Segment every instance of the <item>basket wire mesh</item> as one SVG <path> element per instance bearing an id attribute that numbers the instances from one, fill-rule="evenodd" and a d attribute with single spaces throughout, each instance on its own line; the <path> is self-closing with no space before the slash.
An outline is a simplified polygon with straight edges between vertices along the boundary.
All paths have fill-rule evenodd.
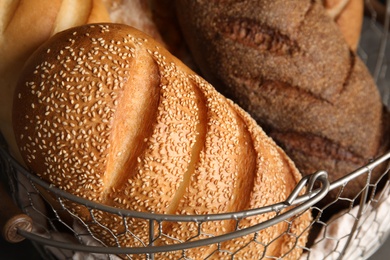
<path id="1" fill-rule="evenodd" d="M 376 214 L 375 210 L 379 207 L 384 200 L 388 200 L 390 190 L 388 177 L 390 161 L 390 151 L 370 163 L 339 180 L 330 184 L 327 178 L 327 173 L 322 171 L 303 178 L 286 201 L 265 207 L 248 211 L 222 214 L 185 216 L 177 215 L 165 215 L 123 210 L 103 205 L 77 197 L 56 188 L 44 182 L 27 171 L 7 153 L 6 149 L 1 147 L 2 171 L 7 173 L 19 203 L 24 211 L 34 219 L 34 232 L 19 230 L 21 235 L 41 245 L 45 245 L 45 250 L 57 256 L 61 253 L 61 258 L 74 257 L 75 252 L 91 254 L 103 254 L 112 259 L 116 255 L 127 255 L 130 260 L 133 254 L 144 254 L 147 259 L 152 259 L 155 253 L 181 250 L 183 259 L 186 259 L 186 249 L 205 245 L 218 244 L 224 241 L 250 234 L 255 234 L 260 230 L 265 229 L 282 221 L 286 221 L 293 216 L 298 216 L 310 207 L 316 216 L 310 228 L 314 230 L 326 227 L 330 223 L 322 218 L 327 212 L 327 207 L 321 208 L 316 207 L 316 203 L 322 199 L 330 190 L 341 187 L 340 195 L 344 187 L 358 176 L 366 176 L 367 184 L 356 199 L 357 201 L 343 198 L 339 196 L 338 200 L 349 200 L 350 208 L 340 216 L 350 215 L 353 220 L 347 235 L 340 238 L 335 238 L 325 235 L 311 246 L 329 240 L 344 240 L 337 254 L 341 256 L 345 254 L 351 241 L 357 237 L 359 232 L 365 232 L 362 225 L 367 223 L 367 212 Z M 150 223 L 149 241 L 140 247 L 128 248 L 119 247 L 109 247 L 93 235 L 84 221 L 72 212 L 65 200 L 72 201 L 88 209 L 92 220 L 109 232 L 108 228 L 99 223 L 94 217 L 97 211 L 107 212 L 122 219 L 126 232 L 128 232 L 126 219 L 130 217 L 145 219 Z M 204 234 L 202 230 L 202 223 L 229 219 L 233 219 L 238 222 L 245 218 L 275 211 L 275 217 L 246 229 L 240 229 L 228 234 L 197 239 Z M 167 236 L 163 233 L 155 234 L 154 228 L 161 230 L 163 222 L 182 221 L 195 223 L 195 236 L 188 241 L 177 241 L 173 245 L 161 246 L 153 246 L 154 241 L 160 236 Z M 368 229 L 381 240 L 385 240 L 390 231 L 389 227 L 382 229 L 381 224 L 381 217 L 374 217 Z M 370 174 L 374 169 L 383 164 L 388 164 L 380 179 L 374 183 L 370 183 Z M 41 187 L 49 191 L 56 197 L 56 206 L 46 206 L 53 205 L 53 201 L 42 201 L 46 197 L 41 195 Z M 63 217 L 65 212 L 78 221 L 71 224 Z M 310 257 L 311 250 L 308 246 L 305 250 L 308 259 L 319 259 Z M 358 213 L 351 213 L 353 206 L 359 202 Z M 364 255 L 376 251 L 371 248 L 364 248 Z M 385 186 L 378 192 L 376 187 L 385 180 Z M 315 183 L 320 183 L 321 188 L 314 189 Z M 307 191 L 304 195 L 299 195 L 304 187 Z M 130 235 L 141 241 L 135 233 Z M 254 243 L 257 237 L 253 235 Z M 229 253 L 234 256 L 235 251 Z M 112 233 L 113 238 L 118 236 Z"/>
<path id="2" fill-rule="evenodd" d="M 88 230 L 88 226 L 83 220 L 73 213 L 63 201 L 68 200 L 84 206 L 89 210 L 92 220 L 97 221 L 94 217 L 95 210 L 107 212 L 122 218 L 124 227 L 127 227 L 126 218 L 131 217 L 145 219 L 150 223 L 150 232 L 149 243 L 141 247 L 130 248 L 110 247 L 106 247 L 103 242 L 94 237 L 94 240 L 101 246 L 91 246 L 83 244 L 65 243 L 62 241 L 20 230 L 20 234 L 27 238 L 45 245 L 59 248 L 92 253 L 117 254 L 146 254 L 150 259 L 150 254 L 161 252 L 183 250 L 194 247 L 219 243 L 228 240 L 257 232 L 282 221 L 286 221 L 293 216 L 297 215 L 305 211 L 319 201 L 327 194 L 330 185 L 328 181 L 326 172 L 320 172 L 303 178 L 286 201 L 265 207 L 246 211 L 230 213 L 207 215 L 166 215 L 132 211 L 115 208 L 103 205 L 74 196 L 48 184 L 26 171 L 21 165 L 8 155 L 5 149 L 1 149 L 2 158 L 7 158 L 7 162 L 3 162 L 2 165 L 7 165 L 8 168 L 3 170 L 12 174 L 11 178 L 17 178 L 19 183 L 24 183 L 19 187 L 25 192 L 30 203 L 24 208 L 24 212 L 35 211 L 46 219 L 49 223 L 49 228 L 58 229 L 55 221 L 59 223 L 74 234 L 78 241 L 83 242 L 83 237 L 93 237 L 93 233 Z M 229 219 L 233 219 L 238 222 L 242 219 L 256 215 L 269 213 L 270 212 L 277 212 L 276 216 L 266 221 L 245 229 L 237 230 L 235 232 L 217 236 L 212 236 L 200 240 L 196 240 L 196 236 L 202 235 L 202 223 Z M 162 246 L 153 246 L 153 243 L 157 237 L 155 237 L 154 227 L 158 226 L 160 231 L 164 222 L 195 222 L 197 231 L 195 236 L 187 242 L 181 241 L 172 245 Z M 37 185 L 53 193 L 60 207 L 51 207 L 54 218 L 47 217 L 47 213 L 41 211 L 34 204 L 35 199 L 33 197 L 40 194 L 40 189 Z M 63 212 L 67 212 L 80 222 L 82 226 L 75 227 L 69 226 L 61 216 Z M 312 189 L 316 181 L 321 183 L 321 189 Z M 304 188 L 308 188 L 310 191 L 303 195 L 299 195 Z M 283 211 L 283 210 L 294 205 L 293 209 Z M 47 201 L 48 204 L 53 204 L 53 201 Z M 49 229 L 44 233 L 50 233 Z M 164 234 L 158 234 L 158 236 L 164 236 Z M 42 226 L 39 228 L 48 229 Z M 136 237 L 136 233 L 131 235 Z"/>
<path id="3" fill-rule="evenodd" d="M 103 259 L 132 258 L 136 256 L 142 256 L 147 259 L 154 259 L 160 252 L 179 251 L 180 259 L 189 259 L 186 253 L 189 248 L 214 245 L 215 250 L 210 253 L 210 259 L 217 251 L 224 250 L 220 246 L 222 242 L 246 235 L 252 235 L 251 243 L 263 243 L 257 239 L 256 233 L 280 222 L 291 224 L 291 220 L 303 214 L 307 209 L 311 209 L 314 219 L 308 228 L 311 228 L 309 242 L 303 249 L 304 253 L 301 259 L 366 259 L 376 251 L 390 234 L 390 184 L 389 180 L 390 166 L 390 151 L 370 162 L 363 167 L 330 184 L 326 172 L 320 171 L 304 177 L 285 201 L 262 208 L 240 212 L 208 215 L 165 215 L 124 210 L 103 205 L 74 196 L 44 182 L 30 173 L 9 155 L 4 139 L 1 139 L 0 159 L 1 173 L 7 178 L 11 194 L 19 207 L 34 220 L 33 232 L 18 230 L 19 234 L 33 242 L 45 259 L 79 259 L 90 258 Z M 371 72 L 380 90 L 383 101 L 388 107 L 390 103 L 390 42 L 389 37 L 390 9 L 390 1 L 387 2 L 383 24 L 378 23 L 378 14 L 367 5 L 371 18 L 366 17 L 364 22 L 361 41 L 358 53 Z M 108 246 L 96 237 L 90 229 L 90 224 L 76 215 L 70 207 L 69 201 L 86 209 L 89 213 L 91 221 L 113 238 L 117 245 L 116 247 Z M 163 224 L 171 222 L 186 222 L 193 223 L 193 236 L 186 241 L 182 241 L 163 232 Z M 223 220 L 234 220 L 236 231 L 218 236 L 211 235 L 201 228 L 207 222 L 217 222 Z M 121 219 L 124 232 L 118 234 L 99 222 L 95 215 L 105 211 L 111 217 Z M 149 226 L 149 236 L 146 241 L 131 232 L 128 227 L 130 218 L 143 219 Z M 358 177 L 365 178 L 366 185 L 354 199 L 343 198 L 343 191 L 351 181 Z M 273 217 L 265 221 L 244 229 L 239 228 L 239 222 L 252 216 L 273 213 Z M 339 193 L 336 201 L 320 207 L 316 204 L 326 196 L 329 191 L 337 189 Z M 129 248 L 120 247 L 121 236 L 130 236 L 142 246 Z M 341 201 L 348 206 L 345 210 L 335 215 L 331 214 L 332 205 Z M 373 171 L 383 166 L 382 174 L 378 181 L 372 182 L 370 178 Z M 171 240 L 171 244 L 162 246 L 154 243 L 161 237 Z M 50 192 L 52 200 L 48 200 L 41 191 Z M 237 252 L 224 252 L 232 259 Z M 324 251 L 324 244 L 332 249 Z M 267 249 L 268 244 L 262 244 Z"/>

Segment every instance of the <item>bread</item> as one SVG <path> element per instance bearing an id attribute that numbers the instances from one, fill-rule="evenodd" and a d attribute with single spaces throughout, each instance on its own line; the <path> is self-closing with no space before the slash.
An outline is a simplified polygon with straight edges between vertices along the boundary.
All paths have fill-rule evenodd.
<path id="1" fill-rule="evenodd" d="M 15 133 L 22 156 L 31 171 L 55 186 L 77 196 L 118 208 L 166 214 L 204 214 L 230 212 L 259 207 L 283 201 L 287 198 L 301 177 L 294 164 L 276 144 L 269 138 L 246 112 L 220 94 L 209 84 L 169 53 L 157 42 L 145 34 L 129 26 L 116 24 L 83 25 L 57 34 L 36 51 L 25 67 L 15 93 L 13 116 Z M 115 216 L 97 210 L 89 211 L 82 206 L 66 203 L 71 211 L 87 223 L 95 236 L 112 246 L 141 246 L 149 241 L 147 235 L 149 224 L 146 219 L 126 218 L 129 227 L 125 230 L 122 220 Z M 299 256 L 306 241 L 311 218 L 309 211 L 287 221 L 258 232 L 257 241 L 270 244 L 265 253 L 278 257 L 288 253 L 288 258 L 295 259 Z M 156 246 L 174 243 L 169 237 L 187 240 L 199 231 L 190 222 L 163 222 L 161 229 L 168 237 L 163 236 L 155 241 Z M 265 248 L 259 243 L 254 242 L 244 246 L 254 238 L 249 235 L 223 244 L 221 249 L 236 250 L 242 247 L 237 256 L 261 255 Z M 205 222 L 202 226 L 203 232 L 210 234 L 221 234 L 235 229 L 234 221 L 222 220 L 217 223 Z M 203 258 L 215 250 L 216 244 L 190 250 L 185 253 L 190 257 Z M 273 217 L 275 213 L 269 213 L 241 220 L 237 227 L 243 228 Z M 181 252 L 160 253 L 157 257 L 177 257 Z M 222 257 L 222 252 L 216 251 L 214 258 Z M 91 212 L 98 224 L 91 222 Z M 135 239 L 130 233 L 137 234 L 140 240 Z M 114 233 L 109 233 L 104 227 L 108 227 Z M 155 235 L 159 234 L 156 226 Z"/>
<path id="2" fill-rule="evenodd" d="M 12 100 L 14 89 L 22 67 L 27 59 L 40 45 L 57 32 L 70 27 L 87 23 L 102 22 L 109 22 L 109 16 L 105 7 L 100 0 L 93 0 L 77 1 L 65 0 L 54 0 L 50 1 L 42 0 L 1 0 L 0 5 L 0 88 L 2 94 L 0 96 L 0 130 L 6 139 L 11 153 L 21 162 L 21 158 L 17 149 L 13 132 L 11 119 L 12 109 Z"/>
<path id="3" fill-rule="evenodd" d="M 356 51 L 358 46 L 363 23 L 364 5 L 364 0 L 322 0 L 324 6 L 329 16 L 336 22 L 342 33 L 348 45 L 350 46 L 351 50 Z"/>
<path id="4" fill-rule="evenodd" d="M 176 57 L 180 59 L 183 63 L 194 71 L 198 73 L 197 67 L 192 58 L 182 34 L 177 20 L 175 8 L 175 0 L 149 0 L 149 3 L 154 23 L 158 29 L 165 44 L 167 49 Z"/>
<path id="5" fill-rule="evenodd" d="M 361 60 L 350 50 L 337 26 L 332 22 L 321 4 L 315 1 L 281 1 L 223 1 L 225 2 L 177 0 L 177 12 L 184 36 L 204 77 L 220 91 L 243 107 L 286 152 L 296 164 L 301 173 L 307 175 L 319 170 L 327 171 L 331 182 L 364 165 L 377 155 L 380 150 L 381 138 L 387 138 L 382 129 L 382 105 L 379 93 L 369 72 Z M 359 193 L 365 182 L 360 180 L 350 183 L 352 187 L 344 190 L 342 197 L 353 198 Z M 374 174 L 372 180 L 374 183 L 378 176 Z M 332 198 L 338 194 L 333 192 Z"/>
<path id="6" fill-rule="evenodd" d="M 137 29 L 142 31 L 161 43 L 165 44 L 163 39 L 160 34 L 160 32 L 156 25 L 154 21 L 151 7 L 149 1 L 141 0 L 102 0 L 107 9 L 109 13 L 111 22 L 115 23 L 119 23 L 129 25 Z"/>
<path id="7" fill-rule="evenodd" d="M 0 64 L 0 88 L 3 93 L 0 98 L 0 131 L 5 137 L 9 145 L 10 151 L 21 163 L 22 161 L 16 145 L 12 127 L 11 116 L 13 91 L 21 69 L 27 59 L 40 45 L 57 32 L 76 26 L 90 23 L 105 22 L 111 22 L 124 23 L 133 26 L 142 31 L 149 34 L 156 39 L 163 42 L 157 28 L 152 20 L 152 15 L 149 7 L 147 1 L 133 0 L 85 0 L 81 1 L 67 0 L 55 0 L 51 1 L 39 0 L 5 0 L 0 2 L 0 55 L 1 59 Z"/>

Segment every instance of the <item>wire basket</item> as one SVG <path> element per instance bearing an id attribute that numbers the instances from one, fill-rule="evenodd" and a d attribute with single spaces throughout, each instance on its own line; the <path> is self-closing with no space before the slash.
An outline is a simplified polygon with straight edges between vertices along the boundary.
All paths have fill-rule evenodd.
<path id="1" fill-rule="evenodd" d="M 180 259 L 188 259 L 187 251 L 191 248 L 205 246 L 213 247 L 209 257 L 222 250 L 220 245 L 225 241 L 252 234 L 253 239 L 248 243 L 263 243 L 257 240 L 257 232 L 282 222 L 289 222 L 310 208 L 314 217 L 311 224 L 309 242 L 302 248 L 304 253 L 300 259 L 365 259 L 372 255 L 386 240 L 390 233 L 390 151 L 375 159 L 363 167 L 330 184 L 326 172 L 320 171 L 304 177 L 287 199 L 279 203 L 261 208 L 241 212 L 207 215 L 166 215 L 137 212 L 110 207 L 80 198 L 58 189 L 34 176 L 9 155 L 5 141 L 1 139 L 0 159 L 1 173 L 8 180 L 9 191 L 19 208 L 32 219 L 33 229 L 18 228 L 17 233 L 24 238 L 31 240 L 45 259 L 109 259 L 141 257 L 145 259 L 155 259 L 160 252 L 177 251 Z M 386 72 L 390 63 L 390 40 L 388 34 L 390 15 L 390 1 L 387 1 L 386 14 L 383 18 L 383 24 L 378 23 L 379 14 L 368 8 L 371 13 L 370 18 L 365 18 L 358 54 L 367 65 L 379 87 L 384 103 L 390 105 L 390 72 Z M 91 221 L 114 239 L 118 246 L 108 246 L 94 236 L 89 227 L 90 225 L 73 213 L 69 206 L 69 201 L 84 208 L 90 215 Z M 192 223 L 193 235 L 189 240 L 182 241 L 162 232 L 164 223 L 185 222 Z M 202 227 L 207 222 L 216 222 L 229 219 L 235 222 L 236 231 L 217 236 L 208 234 Z M 128 218 L 141 219 L 148 223 L 149 235 L 147 242 L 130 232 Z M 98 221 L 95 215 L 105 211 L 109 216 L 122 221 L 124 232 L 118 235 Z M 358 178 L 364 178 L 366 184 L 355 199 L 343 198 L 343 191 L 351 180 Z M 249 217 L 272 213 L 274 217 L 244 229 L 238 229 L 240 222 Z M 140 242 L 140 246 L 128 248 L 120 247 L 120 236 L 129 236 Z M 338 190 L 338 196 L 333 202 L 321 207 L 317 204 L 332 190 Z M 333 214 L 332 206 L 340 202 L 347 205 L 343 211 Z M 371 173 L 378 168 L 382 169 L 381 177 L 374 183 L 371 179 Z M 172 240 L 170 245 L 159 245 L 154 243 L 161 237 Z M 233 259 L 237 252 L 223 252 Z M 41 192 L 49 192 L 51 200 Z M 269 244 L 263 244 L 266 249 Z"/>

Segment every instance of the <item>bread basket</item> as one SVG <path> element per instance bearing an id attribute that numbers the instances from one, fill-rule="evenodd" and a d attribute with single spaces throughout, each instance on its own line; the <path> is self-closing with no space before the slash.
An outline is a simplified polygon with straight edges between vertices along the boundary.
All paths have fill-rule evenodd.
<path id="1" fill-rule="evenodd" d="M 165 215 L 136 212 L 109 207 L 71 195 L 44 182 L 27 171 L 8 153 L 5 141 L 1 139 L 0 159 L 1 173 L 10 188 L 9 192 L 20 211 L 9 211 L 4 222 L 3 235 L 13 243 L 26 238 L 33 241 L 44 259 L 118 259 L 117 255 L 130 259 L 138 255 L 145 259 L 154 259 L 157 252 L 180 251 L 183 259 L 187 259 L 186 249 L 207 245 L 217 245 L 215 250 L 220 250 L 218 246 L 222 242 L 253 233 L 252 243 L 260 243 L 256 238 L 256 232 L 301 214 L 311 207 L 314 217 L 312 224 L 310 242 L 303 248 L 304 253 L 301 259 L 365 259 L 372 255 L 386 240 L 390 233 L 390 150 L 363 167 L 334 182 L 329 183 L 326 172 L 321 169 L 301 181 L 287 199 L 276 204 L 248 211 L 211 215 Z M 369 15 L 365 18 L 360 46 L 358 53 L 370 70 L 380 89 L 384 103 L 390 108 L 390 72 L 386 70 L 390 64 L 390 38 L 389 34 L 390 14 L 390 1 L 386 2 L 384 15 L 374 11 L 373 5 L 367 4 Z M 93 219 L 96 212 L 103 211 L 121 219 L 126 231 L 127 218 L 131 217 L 147 220 L 150 230 L 149 243 L 136 248 L 109 247 L 93 236 L 85 223 L 68 209 L 64 201 L 71 201 L 85 208 Z M 243 219 L 256 215 L 265 214 L 274 211 L 275 217 L 245 229 L 241 229 L 221 236 L 208 236 L 202 229 L 202 223 L 227 219 L 231 219 L 238 223 Z M 156 236 L 154 230 L 160 229 L 165 222 L 191 222 L 196 235 L 187 241 L 176 240 L 161 232 Z M 367 183 L 356 199 L 345 199 L 342 192 L 347 183 L 363 175 Z M 339 189 L 339 195 L 336 201 L 320 208 L 316 205 L 331 190 Z M 372 183 L 369 175 L 375 168 L 384 166 L 384 170 L 379 181 Z M 346 209 L 336 214 L 332 214 L 332 204 L 341 201 L 348 205 Z M 154 245 L 154 240 L 163 235 L 174 242 L 165 246 Z M 55 201 L 47 201 L 41 194 L 42 188 L 54 195 Z M 63 218 L 72 215 L 75 219 L 71 225 Z M 233 260 L 235 252 L 227 252 Z M 109 228 L 101 226 L 110 234 Z M 136 240 L 138 234 L 131 234 Z M 304 188 L 305 194 L 299 195 Z"/>

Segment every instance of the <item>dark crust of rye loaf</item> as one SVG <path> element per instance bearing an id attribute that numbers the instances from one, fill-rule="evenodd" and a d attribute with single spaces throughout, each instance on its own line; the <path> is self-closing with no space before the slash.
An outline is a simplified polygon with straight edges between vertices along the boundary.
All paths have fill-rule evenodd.
<path id="1" fill-rule="evenodd" d="M 194 58 L 203 74 L 218 90 L 236 102 L 253 116 L 256 120 L 289 154 L 298 166 L 303 174 L 310 174 L 317 170 L 327 170 L 333 181 L 363 165 L 378 154 L 382 136 L 382 103 L 376 86 L 369 72 L 361 60 L 349 48 L 337 27 L 326 14 L 322 5 L 317 1 L 306 0 L 298 1 L 269 0 L 257 1 L 199 1 L 177 0 L 176 5 L 178 18 L 185 38 Z M 359 191 L 359 187 L 349 192 L 351 197 Z"/>

